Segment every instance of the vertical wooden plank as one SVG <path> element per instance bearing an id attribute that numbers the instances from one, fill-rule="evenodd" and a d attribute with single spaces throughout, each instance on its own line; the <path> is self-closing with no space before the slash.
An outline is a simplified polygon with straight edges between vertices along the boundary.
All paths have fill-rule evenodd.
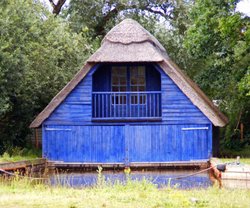
<path id="1" fill-rule="evenodd" d="M 149 117 L 152 117 L 151 110 L 152 110 L 151 107 L 151 94 L 149 94 Z"/>
<path id="2" fill-rule="evenodd" d="M 113 116 L 112 111 L 112 95 L 110 92 L 109 97 L 109 108 L 110 114 L 109 112 L 109 117 L 113 117 L 112 114 Z"/>
<path id="3" fill-rule="evenodd" d="M 47 154 L 48 150 L 47 143 L 48 145 L 47 136 L 47 132 L 45 130 L 46 126 L 44 125 L 42 125 L 42 157 L 44 158 L 48 158 Z"/>
<path id="4" fill-rule="evenodd" d="M 208 150 L 208 156 L 207 154 L 208 158 L 211 158 L 213 156 L 212 153 L 212 148 L 213 144 L 212 143 L 213 139 L 212 136 L 213 138 L 212 132 L 213 128 L 212 130 L 213 127 L 211 123 L 208 125 L 207 125 L 209 129 L 208 130 L 207 135 L 207 139 L 206 137 L 208 148 L 207 146 Z"/>
<path id="5" fill-rule="evenodd" d="M 39 147 L 38 133 L 38 129 L 36 128 L 34 129 L 35 133 L 35 148 L 38 149 Z"/>
<path id="6" fill-rule="evenodd" d="M 101 97 L 101 104 L 102 112 L 101 116 L 103 119 L 104 115 L 104 94 L 102 94 Z"/>
<path id="7" fill-rule="evenodd" d="M 114 108 L 114 118 L 116 118 L 116 93 L 114 93 L 114 106 L 113 104 Z"/>
<path id="8" fill-rule="evenodd" d="M 125 125 L 124 128 L 124 134 L 125 132 L 124 138 L 125 144 L 124 146 L 125 156 L 124 160 L 125 166 L 129 167 L 130 159 L 130 153 L 129 155 L 130 149 L 130 141 L 129 141 L 131 138 L 130 125 Z"/>
<path id="9" fill-rule="evenodd" d="M 157 95 L 157 100 L 156 105 L 157 115 L 155 116 L 159 117 L 160 116 L 159 113 L 159 94 L 157 92 L 156 97 Z"/>

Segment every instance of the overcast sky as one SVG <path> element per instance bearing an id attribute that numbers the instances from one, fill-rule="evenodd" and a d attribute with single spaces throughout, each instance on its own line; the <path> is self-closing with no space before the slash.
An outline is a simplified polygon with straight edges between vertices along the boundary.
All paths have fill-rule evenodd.
<path id="1" fill-rule="evenodd" d="M 242 0 L 238 3 L 237 8 L 237 10 L 247 15 L 248 16 L 250 16 L 250 0 Z"/>
<path id="2" fill-rule="evenodd" d="M 242 0 L 238 3 L 237 8 L 236 10 L 241 12 L 248 16 L 250 16 L 250 0 Z M 39 1 L 44 2 L 52 11 L 52 8 L 49 2 L 49 0 L 41 0 Z M 67 0 L 66 3 L 67 4 L 68 4 L 70 0 Z"/>

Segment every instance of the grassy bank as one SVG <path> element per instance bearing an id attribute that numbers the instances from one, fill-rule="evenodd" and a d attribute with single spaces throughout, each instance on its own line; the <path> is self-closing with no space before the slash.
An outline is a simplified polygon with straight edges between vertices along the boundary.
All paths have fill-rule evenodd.
<path id="1" fill-rule="evenodd" d="M 221 161 L 226 163 L 227 162 L 235 162 L 236 160 L 236 158 L 220 158 Z M 246 164 L 250 165 L 250 158 L 240 158 L 240 163 Z"/>
<path id="2" fill-rule="evenodd" d="M 17 148 L 10 149 L 10 150 L 5 152 L 3 155 L 0 155 L 0 163 L 3 162 L 15 162 L 19 161 L 35 159 L 41 157 L 41 150 L 21 148 L 15 147 Z"/>
<path id="3" fill-rule="evenodd" d="M 159 190 L 152 184 L 146 181 L 138 182 L 129 181 L 127 185 L 116 184 L 116 185 L 102 185 L 92 188 L 77 189 L 60 187 L 51 187 L 47 185 L 39 184 L 35 185 L 26 180 L 15 180 L 9 183 L 3 182 L 0 183 L 0 207 L 64 207 L 116 207 L 123 208 L 130 207 L 152 207 L 156 208 L 165 207 L 227 207 L 249 207 L 250 203 L 250 190 L 230 190 L 214 188 L 211 188 L 199 190 L 180 190 L 167 188 Z"/>

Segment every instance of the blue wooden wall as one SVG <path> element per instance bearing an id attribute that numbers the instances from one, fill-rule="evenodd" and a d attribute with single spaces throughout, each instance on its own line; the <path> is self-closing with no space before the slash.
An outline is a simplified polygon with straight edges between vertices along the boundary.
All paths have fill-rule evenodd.
<path id="1" fill-rule="evenodd" d="M 43 149 L 43 156 L 52 160 L 59 160 L 67 162 L 84 162 L 89 163 L 93 162 L 112 163 L 123 163 L 128 164 L 134 162 L 157 162 L 180 161 L 201 160 L 209 158 L 211 155 L 212 150 L 211 137 L 211 125 L 162 125 L 158 124 L 144 125 L 114 125 L 96 126 L 62 126 L 54 125 L 44 126 Z M 199 129 L 192 129 L 194 128 L 201 128 Z"/>
<path id="2" fill-rule="evenodd" d="M 162 107 L 162 123 L 167 124 L 209 124 L 211 123 L 207 118 L 190 100 L 169 77 L 162 70 L 158 68 L 158 70 L 161 74 Z M 62 103 L 52 114 L 45 122 L 47 124 L 55 124 L 59 125 L 62 124 L 66 125 L 70 124 L 73 125 L 77 125 L 92 124 L 92 94 L 92 72 L 90 72 L 69 95 Z M 103 73 L 99 73 L 102 75 L 96 76 L 99 80 L 102 77 L 109 83 L 108 76 L 103 76 Z M 154 72 L 153 75 L 151 74 L 152 79 L 157 80 L 157 76 Z M 102 83 L 101 86 L 109 88 L 108 86 Z M 94 88 L 98 88 L 99 91 L 100 89 L 97 84 Z M 93 74 L 98 75 L 98 70 Z M 154 90 L 158 87 L 155 85 L 153 89 Z M 104 70 L 101 66 L 99 70 Z"/>
<path id="3" fill-rule="evenodd" d="M 152 69 L 156 72 L 151 77 L 156 80 L 159 79 L 158 75 L 160 72 L 160 77 L 162 96 L 162 122 L 136 122 L 102 123 L 92 122 L 92 89 L 98 89 L 102 86 L 108 89 L 108 85 L 102 84 L 93 86 L 93 72 L 95 79 L 101 80 L 102 75 L 98 74 L 98 71 L 101 67 L 96 71 L 93 69 L 77 86 L 43 124 L 43 156 L 52 160 L 61 160 L 67 162 L 110 162 L 114 163 L 147 162 L 184 161 L 207 159 L 211 156 L 212 148 L 212 124 L 206 117 L 190 100 L 166 74 L 158 67 L 155 70 L 151 64 Z M 183 128 L 192 128 L 189 130 L 183 130 Z"/>

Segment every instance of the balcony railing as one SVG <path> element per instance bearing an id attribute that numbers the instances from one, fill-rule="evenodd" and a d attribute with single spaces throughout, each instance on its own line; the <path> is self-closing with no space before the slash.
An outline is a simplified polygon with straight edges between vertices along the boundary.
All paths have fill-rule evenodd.
<path id="1" fill-rule="evenodd" d="M 92 116 L 93 120 L 113 120 L 111 119 L 118 120 L 129 120 L 152 119 L 157 119 L 161 118 L 161 91 L 145 91 L 141 92 L 92 92 Z"/>

